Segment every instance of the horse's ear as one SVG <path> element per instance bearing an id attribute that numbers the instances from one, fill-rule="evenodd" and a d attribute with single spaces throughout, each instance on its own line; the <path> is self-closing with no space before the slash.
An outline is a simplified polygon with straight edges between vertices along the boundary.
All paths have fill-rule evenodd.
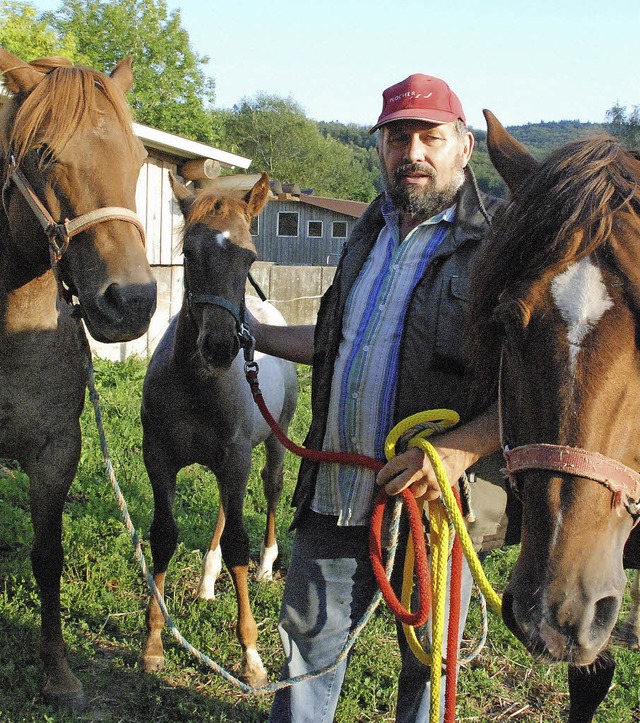
<path id="1" fill-rule="evenodd" d="M 247 212 L 252 217 L 257 216 L 264 206 L 268 198 L 270 190 L 269 178 L 267 173 L 263 173 L 261 177 L 247 194 L 242 198 L 247 205 Z"/>
<path id="2" fill-rule="evenodd" d="M 511 192 L 515 195 L 528 176 L 537 169 L 538 163 L 521 143 L 511 136 L 497 119 L 490 110 L 483 110 L 488 129 L 487 142 L 490 158 L 494 166 L 509 188 Z"/>
<path id="3" fill-rule="evenodd" d="M 186 218 L 193 202 L 195 197 L 193 193 L 183 184 L 179 182 L 173 173 L 169 170 L 169 177 L 171 186 L 174 194 L 180 206 L 182 214 Z"/>
<path id="4" fill-rule="evenodd" d="M 133 75 L 132 68 L 133 58 L 130 56 L 121 60 L 112 71 L 110 74 L 111 79 L 116 83 L 123 93 L 126 95 L 133 85 Z"/>
<path id="5" fill-rule="evenodd" d="M 26 94 L 30 93 L 33 89 L 43 78 L 44 74 L 40 72 L 16 56 L 0 47 L 0 71 L 4 76 L 4 82 L 7 89 L 12 93 L 17 93 L 21 92 Z"/>

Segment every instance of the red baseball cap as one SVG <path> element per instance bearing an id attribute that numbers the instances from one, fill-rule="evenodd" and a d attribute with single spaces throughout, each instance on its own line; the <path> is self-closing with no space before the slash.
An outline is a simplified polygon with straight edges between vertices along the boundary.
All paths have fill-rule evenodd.
<path id="1" fill-rule="evenodd" d="M 403 119 L 418 120 L 439 123 L 454 122 L 459 119 L 466 123 L 464 112 L 460 101 L 447 83 L 436 77 L 420 74 L 414 74 L 402 81 L 386 89 L 383 93 L 383 108 L 376 124 L 369 132 L 372 133 L 383 125 L 392 121 Z"/>

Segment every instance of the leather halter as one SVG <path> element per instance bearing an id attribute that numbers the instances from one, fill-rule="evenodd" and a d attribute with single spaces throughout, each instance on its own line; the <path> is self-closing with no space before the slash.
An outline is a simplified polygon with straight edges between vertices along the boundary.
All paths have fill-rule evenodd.
<path id="1" fill-rule="evenodd" d="M 67 219 L 60 223 L 56 222 L 47 209 L 37 196 L 31 185 L 17 165 L 14 158 L 10 156 L 8 173 L 2 191 L 3 205 L 7 213 L 6 194 L 12 181 L 20 191 L 32 210 L 46 234 L 50 246 L 53 264 L 57 263 L 63 254 L 67 250 L 70 239 L 76 235 L 102 222 L 110 220 L 120 220 L 133 224 L 139 231 L 143 245 L 145 244 L 145 234 L 143 226 L 136 213 L 128 208 L 120 207 L 104 207 L 81 215 L 71 220 Z"/>
<path id="2" fill-rule="evenodd" d="M 240 309 L 236 307 L 229 301 L 223 297 L 211 294 L 194 294 L 187 287 L 185 290 L 185 296 L 187 304 L 187 309 L 190 313 L 192 305 L 196 304 L 217 306 L 224 309 L 232 315 L 235 321 L 236 327 L 236 333 L 241 347 L 245 353 L 245 360 L 249 355 L 253 358 L 253 353 L 255 349 L 255 340 L 251 334 L 247 321 L 247 317 L 245 303 L 243 298 Z"/>
<path id="3" fill-rule="evenodd" d="M 569 446 L 542 443 L 521 445 L 511 449 L 504 439 L 502 392 L 502 374 L 504 346 L 501 353 L 498 387 L 498 412 L 501 441 L 506 467 L 503 471 L 507 477 L 513 491 L 520 497 L 520 486 L 516 478 L 517 473 L 534 470 L 553 472 L 588 479 L 603 485 L 613 493 L 613 506 L 617 508 L 623 506 L 634 519 L 636 525 L 640 520 L 640 474 L 618 461 L 596 452 Z"/>
<path id="4" fill-rule="evenodd" d="M 513 486 L 517 486 L 513 478 L 517 473 L 529 470 L 544 470 L 589 479 L 602 484 L 614 494 L 614 507 L 623 505 L 634 518 L 640 516 L 640 475 L 632 469 L 617 461 L 599 453 L 569 446 L 546 444 L 529 444 L 510 449 L 506 446 L 503 452 L 506 462 L 506 472 Z"/>

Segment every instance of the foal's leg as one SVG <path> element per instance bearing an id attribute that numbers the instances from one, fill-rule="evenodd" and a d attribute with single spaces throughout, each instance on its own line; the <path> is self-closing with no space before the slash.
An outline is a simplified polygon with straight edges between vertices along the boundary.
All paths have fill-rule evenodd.
<path id="1" fill-rule="evenodd" d="M 220 574 L 222 567 L 222 554 L 220 546 L 220 541 L 225 525 L 225 515 L 223 505 L 220 504 L 216 526 L 214 532 L 209 549 L 203 559 L 201 580 L 198 588 L 197 597 L 204 600 L 211 600 L 215 599 L 215 583 Z"/>
<path id="2" fill-rule="evenodd" d="M 238 613 L 236 633 L 242 649 L 241 675 L 250 686 L 258 687 L 267 683 L 267 675 L 257 650 L 257 628 L 250 606 L 248 587 L 248 573 L 250 553 L 249 538 L 243 521 L 243 504 L 251 463 L 251 448 L 245 453 L 227 451 L 226 462 L 215 471 L 220 490 L 220 495 L 225 511 L 226 523 L 221 539 L 222 556 L 232 578 L 236 594 Z"/>
<path id="3" fill-rule="evenodd" d="M 631 607 L 627 618 L 621 630 L 620 637 L 629 648 L 633 650 L 640 650 L 640 571 L 635 569 L 630 589 L 631 601 Z"/>
<path id="4" fill-rule="evenodd" d="M 604 651 L 591 666 L 568 666 L 568 677 L 570 700 L 569 723 L 592 723 L 595 712 L 607 694 L 615 671 L 615 662 L 610 653 Z"/>
<path id="5" fill-rule="evenodd" d="M 164 596 L 166 572 L 177 545 L 178 531 L 172 512 L 175 495 L 177 469 L 171 468 L 158 443 L 152 451 L 149 444 L 143 444 L 145 465 L 153 488 L 154 504 L 153 520 L 150 531 L 150 540 L 154 571 L 154 582 L 159 592 Z M 164 665 L 164 655 L 161 634 L 164 623 L 164 618 L 154 595 L 151 595 L 147 608 L 146 621 L 148 634 L 141 657 L 144 672 L 154 672 L 162 669 Z"/>
<path id="6" fill-rule="evenodd" d="M 256 579 L 273 580 L 273 566 L 278 554 L 278 547 L 276 539 L 275 524 L 278 505 L 283 486 L 283 471 L 285 451 L 274 435 L 270 435 L 265 441 L 266 462 L 261 472 L 265 497 L 267 502 L 267 513 L 265 531 L 260 554 L 260 563 L 256 575 Z"/>
<path id="7" fill-rule="evenodd" d="M 39 450 L 48 467 L 46 471 L 38 469 L 29 469 L 31 510 L 34 536 L 31 552 L 32 569 L 40 591 L 41 607 L 41 622 L 40 655 L 45 668 L 46 680 L 42 693 L 47 704 L 60 708 L 67 708 L 77 711 L 85 710 L 88 706 L 81 682 L 72 673 L 66 657 L 61 625 L 60 604 L 60 583 L 63 565 L 62 530 L 62 516 L 65 499 L 75 474 L 76 464 L 63 472 L 53 467 L 52 456 L 47 451 Z"/>

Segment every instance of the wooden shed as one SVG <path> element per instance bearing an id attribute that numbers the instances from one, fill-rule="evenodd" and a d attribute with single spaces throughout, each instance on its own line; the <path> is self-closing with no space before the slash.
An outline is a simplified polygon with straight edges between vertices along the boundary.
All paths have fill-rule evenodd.
<path id="1" fill-rule="evenodd" d="M 366 203 L 315 196 L 310 192 L 303 192 L 294 186 L 289 192 L 277 183 L 272 188 L 274 196 L 259 215 L 253 230 L 259 259 L 282 265 L 303 266 L 336 266 L 343 246 L 354 224 L 367 207 Z"/>

